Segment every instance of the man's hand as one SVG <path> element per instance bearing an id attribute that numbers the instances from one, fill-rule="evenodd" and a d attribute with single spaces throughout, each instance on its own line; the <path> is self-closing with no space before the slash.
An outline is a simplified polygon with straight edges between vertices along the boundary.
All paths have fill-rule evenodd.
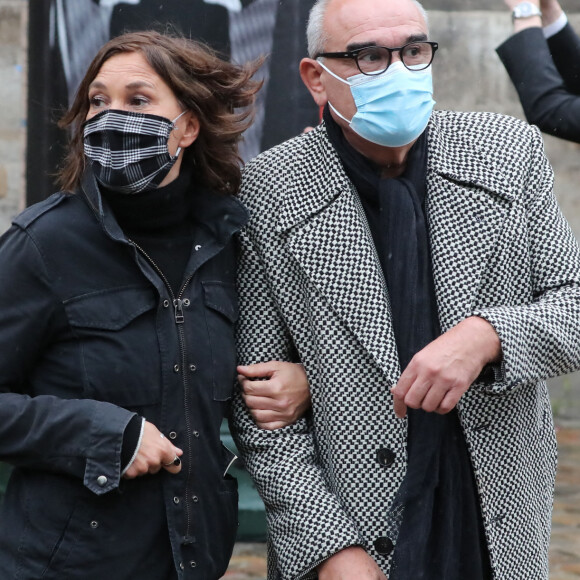
<path id="1" fill-rule="evenodd" d="M 310 407 L 310 394 L 308 381 L 302 365 L 278 361 L 270 362 L 238 367 L 238 377 L 242 390 L 242 396 L 256 423 L 260 428 L 272 430 L 290 425 L 297 421 Z"/>
<path id="2" fill-rule="evenodd" d="M 353 546 L 342 550 L 333 555 L 318 566 L 318 580 L 388 580 L 384 573 L 382 572 L 372 557 L 362 548 L 357 546 Z"/>
<path id="3" fill-rule="evenodd" d="M 162 468 L 174 474 L 181 472 L 181 463 L 174 460 L 184 454 L 182 450 L 176 447 L 158 430 L 156 426 L 149 422 L 145 422 L 143 434 L 137 455 L 127 471 L 122 477 L 130 479 L 147 474 L 153 474 L 159 472 Z"/>
<path id="4" fill-rule="evenodd" d="M 501 358 L 501 346 L 497 334 L 492 326 L 484 319 L 477 317 L 468 317 L 432 342 L 415 355 L 392 390 L 396 415 L 401 418 L 405 416 L 407 407 L 444 414 L 451 411 L 488 362 L 498 362 Z"/>

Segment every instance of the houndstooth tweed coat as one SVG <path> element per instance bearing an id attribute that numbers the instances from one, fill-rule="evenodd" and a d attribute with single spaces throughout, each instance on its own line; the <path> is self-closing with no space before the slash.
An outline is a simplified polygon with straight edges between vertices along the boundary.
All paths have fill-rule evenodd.
<path id="1" fill-rule="evenodd" d="M 294 425 L 274 432 L 257 429 L 239 396 L 235 402 L 231 428 L 267 508 L 269 531 L 269 578 L 313 578 L 316 565 L 345 546 L 362 545 L 388 575 L 391 555 L 378 553 L 394 538 L 389 508 L 406 469 L 406 420 L 395 418 L 390 390 L 400 375 L 389 307 L 388 293 L 362 207 L 322 126 L 264 153 L 246 166 L 241 195 L 252 216 L 241 237 L 239 355 L 242 364 L 274 359 L 301 360 L 307 371 L 312 394 L 312 413 Z M 495 380 L 473 384 L 457 406 L 472 460 L 495 580 L 540 580 L 548 578 L 548 550 L 556 457 L 554 427 L 545 379 L 580 368 L 580 250 L 552 195 L 553 176 L 538 131 L 517 119 L 486 113 L 434 112 L 429 125 L 426 212 L 429 226 L 436 296 L 442 332 L 473 314 L 492 323 L 501 340 L 504 361 L 494 369 Z"/>

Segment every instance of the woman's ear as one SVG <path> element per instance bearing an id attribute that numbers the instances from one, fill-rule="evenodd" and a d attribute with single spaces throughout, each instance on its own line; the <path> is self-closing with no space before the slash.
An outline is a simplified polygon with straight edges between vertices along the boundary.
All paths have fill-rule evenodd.
<path id="1" fill-rule="evenodd" d="M 328 101 L 324 85 L 321 79 L 321 75 L 323 70 L 320 64 L 316 60 L 309 58 L 304 58 L 300 63 L 300 76 L 311 94 L 314 100 L 319 107 L 323 107 Z"/>
<path id="2" fill-rule="evenodd" d="M 200 128 L 200 123 L 197 117 L 193 113 L 189 112 L 181 118 L 185 124 L 184 128 L 178 143 L 178 147 L 184 148 L 188 147 L 195 142 L 199 134 Z M 176 124 L 180 123 L 178 120 Z"/>

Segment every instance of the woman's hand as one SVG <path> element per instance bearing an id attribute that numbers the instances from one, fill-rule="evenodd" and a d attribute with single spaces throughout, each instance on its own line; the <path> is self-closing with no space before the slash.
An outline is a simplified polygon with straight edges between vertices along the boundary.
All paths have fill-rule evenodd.
<path id="1" fill-rule="evenodd" d="M 151 423 L 146 421 L 144 427 L 142 439 L 136 456 L 132 463 L 123 476 L 124 478 L 131 479 L 148 473 L 153 474 L 159 472 L 162 468 L 174 474 L 181 472 L 181 462 L 179 458 L 184 452 L 175 446 Z"/>
<path id="2" fill-rule="evenodd" d="M 256 423 L 260 428 L 272 430 L 287 426 L 297 421 L 310 407 L 310 394 L 308 381 L 303 367 L 299 364 L 277 361 L 238 367 L 238 379 L 242 389 L 242 396 Z"/>

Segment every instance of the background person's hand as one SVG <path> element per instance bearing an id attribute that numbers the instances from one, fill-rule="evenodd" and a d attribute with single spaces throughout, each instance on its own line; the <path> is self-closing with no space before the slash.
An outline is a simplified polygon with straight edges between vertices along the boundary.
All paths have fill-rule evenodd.
<path id="1" fill-rule="evenodd" d="M 380 569 L 374 560 L 363 548 L 356 546 L 343 549 L 335 554 L 318 566 L 318 580 L 388 580 L 386 576 Z"/>
<path id="2" fill-rule="evenodd" d="M 501 360 L 501 345 L 495 329 L 484 319 L 477 317 L 468 317 L 429 344 L 415 355 L 391 391 L 394 398 L 394 406 L 396 415 L 401 418 L 405 416 L 407 407 L 444 414 L 450 412 L 480 373 L 486 364 Z"/>
<path id="3" fill-rule="evenodd" d="M 299 364 L 279 361 L 270 362 L 238 367 L 238 379 L 242 389 L 242 396 L 257 425 L 261 428 L 271 430 L 287 426 L 296 422 L 310 407 L 310 394 L 308 381 L 303 366 Z"/>
<path id="4" fill-rule="evenodd" d="M 175 446 L 151 423 L 146 421 L 144 426 L 143 435 L 137 454 L 133 462 L 125 473 L 123 477 L 129 479 L 144 475 L 148 473 L 153 474 L 159 472 L 162 468 L 174 474 L 181 472 L 181 463 L 175 465 L 174 460 L 182 455 L 183 451 Z"/>
<path id="5" fill-rule="evenodd" d="M 505 3 L 510 10 L 513 10 L 515 6 L 523 2 L 525 0 L 504 0 Z M 540 8 L 540 0 L 527 0 L 525 1 L 529 1 L 533 4 L 534 4 Z"/>
<path id="6" fill-rule="evenodd" d="M 513 25 L 513 32 L 516 33 L 528 28 L 539 28 L 544 24 L 542 18 L 539 16 L 530 16 L 532 17 L 521 18 L 514 20 Z M 525 0 L 504 0 L 505 4 L 512 10 L 513 10 L 515 6 L 523 2 Z M 540 0 L 526 0 L 526 2 L 529 2 L 540 8 Z"/>
<path id="7" fill-rule="evenodd" d="M 540 9 L 542 12 L 542 21 L 543 27 L 553 23 L 559 18 L 563 11 L 558 1 L 556 0 L 540 0 Z"/>

